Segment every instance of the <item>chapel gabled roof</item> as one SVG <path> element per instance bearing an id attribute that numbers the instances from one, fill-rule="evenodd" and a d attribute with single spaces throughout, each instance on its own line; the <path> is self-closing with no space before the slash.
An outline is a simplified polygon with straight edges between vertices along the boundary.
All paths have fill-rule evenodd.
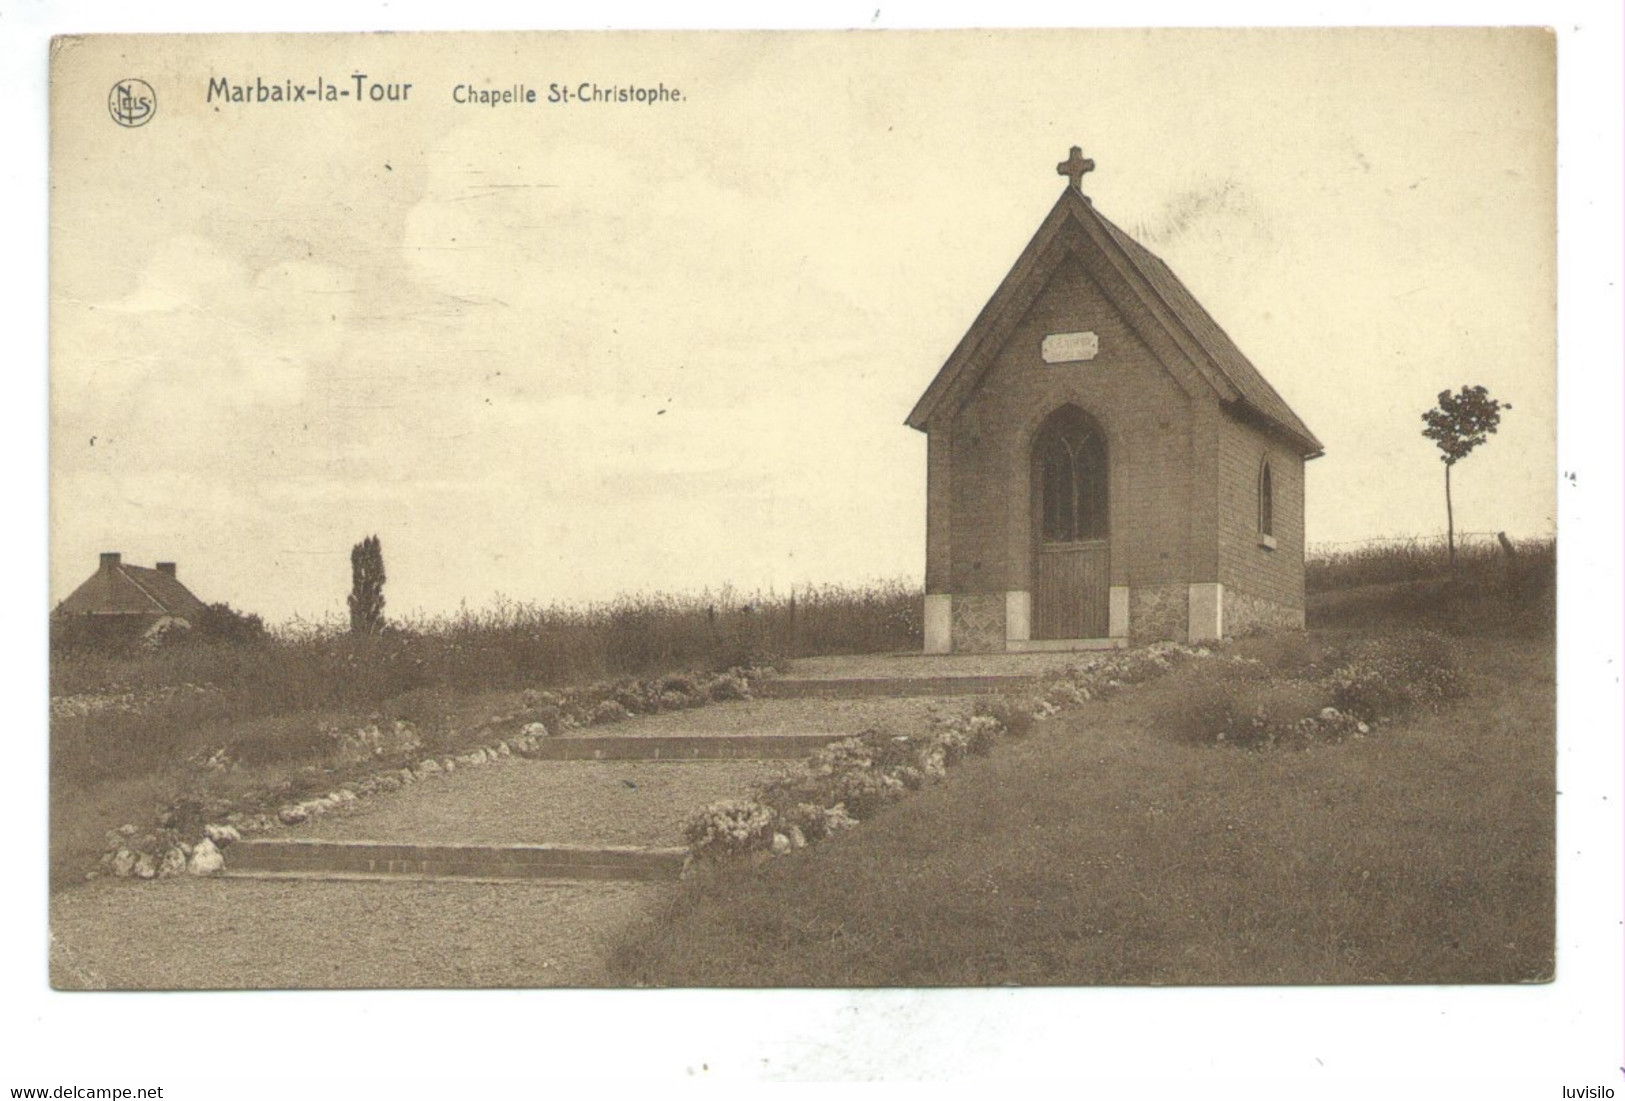
<path id="1" fill-rule="evenodd" d="M 1055 245 L 1070 249 L 1068 228 L 1077 227 L 1119 260 L 1117 266 L 1139 294 L 1161 307 L 1164 323 L 1178 327 L 1187 338 L 1179 342 L 1199 350 L 1201 374 L 1224 403 L 1290 438 L 1311 458 L 1323 452 L 1322 444 L 1163 261 L 1098 212 L 1080 190 L 1068 185 L 1015 264 L 905 421 L 921 431 L 965 373 L 981 374 L 991 363 L 992 355 L 981 354 L 983 345 L 1006 317 L 1020 317 L 1042 290 L 1043 280 L 1031 278 L 1042 257 Z"/>
<path id="2" fill-rule="evenodd" d="M 118 563 L 99 569 L 58 605 L 53 614 L 61 616 L 86 615 L 127 615 L 176 616 L 195 623 L 207 607 L 175 577 L 161 570 Z"/>

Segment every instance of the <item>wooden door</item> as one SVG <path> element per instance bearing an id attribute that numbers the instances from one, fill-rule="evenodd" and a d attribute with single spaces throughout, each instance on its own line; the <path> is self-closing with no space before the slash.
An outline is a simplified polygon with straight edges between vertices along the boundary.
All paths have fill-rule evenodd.
<path id="1" fill-rule="evenodd" d="M 1106 638 L 1109 630 L 1109 557 L 1107 492 L 1108 460 L 1105 439 L 1096 422 L 1076 406 L 1064 406 L 1048 418 L 1035 439 L 1032 466 L 1032 497 L 1034 546 L 1032 622 L 1034 639 Z"/>

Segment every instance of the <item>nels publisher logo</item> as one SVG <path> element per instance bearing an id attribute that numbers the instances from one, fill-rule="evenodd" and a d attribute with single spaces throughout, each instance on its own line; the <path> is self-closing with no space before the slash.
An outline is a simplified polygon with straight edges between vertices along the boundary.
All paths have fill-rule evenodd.
<path id="1" fill-rule="evenodd" d="M 119 125 L 130 128 L 142 126 L 151 120 L 156 110 L 156 94 L 148 83 L 138 78 L 129 78 L 116 83 L 109 93 L 108 108 L 112 118 Z"/>

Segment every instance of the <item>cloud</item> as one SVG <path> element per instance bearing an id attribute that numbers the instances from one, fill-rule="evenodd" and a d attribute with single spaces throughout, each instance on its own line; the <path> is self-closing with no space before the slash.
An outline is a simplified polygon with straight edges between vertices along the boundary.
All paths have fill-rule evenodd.
<path id="1" fill-rule="evenodd" d="M 1163 201 L 1155 214 L 1134 228 L 1133 236 L 1150 247 L 1167 246 L 1193 235 L 1200 236 L 1208 248 L 1222 241 L 1233 252 L 1241 241 L 1251 248 L 1265 248 L 1272 243 L 1271 219 L 1243 182 L 1233 177 L 1184 187 Z"/>
<path id="2" fill-rule="evenodd" d="M 312 128 L 250 113 L 209 131 L 208 159 L 146 130 L 145 155 L 87 147 L 53 185 L 53 502 L 68 585 L 116 524 L 191 560 L 251 562 L 214 590 L 274 615 L 327 594 L 355 537 L 382 530 L 406 599 L 441 608 L 488 591 L 556 595 L 807 575 L 822 580 L 919 565 L 924 442 L 900 421 L 1020 252 L 1061 186 L 1051 167 L 1072 141 L 1092 140 L 1101 210 L 1146 238 L 1331 447 L 1312 472 L 1311 531 L 1415 530 L 1435 509 L 1405 472 L 1434 473 L 1411 423 L 1438 387 L 1483 379 L 1531 419 L 1503 430 L 1507 464 L 1549 471 L 1550 323 L 1528 290 L 1550 282 L 1550 269 L 1504 260 L 1549 245 L 1551 217 L 1534 182 L 1504 177 L 1505 165 L 1540 160 L 1542 134 L 1503 125 L 1530 98 L 1443 35 L 1231 36 L 1222 39 L 1132 35 L 553 37 L 538 40 L 552 68 L 658 72 L 696 97 L 671 111 L 553 111 L 522 127 L 515 115 L 423 103 L 393 126 L 351 111 Z M 1551 498 L 1486 451 L 1484 473 L 1515 487 L 1502 511 L 1521 517 Z M 508 64 L 471 39 L 454 79 Z M 372 42 L 383 53 L 440 48 L 431 40 Z M 1304 105 L 1287 113 L 1253 99 L 1292 94 Z M 1440 137 L 1448 120 L 1471 122 L 1476 138 Z"/>

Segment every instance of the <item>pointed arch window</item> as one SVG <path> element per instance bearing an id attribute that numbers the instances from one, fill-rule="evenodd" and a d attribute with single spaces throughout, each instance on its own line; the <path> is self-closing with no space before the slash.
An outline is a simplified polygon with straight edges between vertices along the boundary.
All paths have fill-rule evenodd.
<path id="1" fill-rule="evenodd" d="M 1272 541 L 1268 545 L 1273 545 L 1274 527 L 1274 499 L 1272 470 L 1267 456 L 1261 464 L 1258 480 L 1258 534 L 1264 539 Z"/>
<path id="2" fill-rule="evenodd" d="M 1035 453 L 1042 472 L 1042 537 L 1045 543 L 1073 543 L 1107 538 L 1106 442 L 1096 422 L 1081 410 L 1069 405 L 1056 412 L 1045 425 Z"/>

